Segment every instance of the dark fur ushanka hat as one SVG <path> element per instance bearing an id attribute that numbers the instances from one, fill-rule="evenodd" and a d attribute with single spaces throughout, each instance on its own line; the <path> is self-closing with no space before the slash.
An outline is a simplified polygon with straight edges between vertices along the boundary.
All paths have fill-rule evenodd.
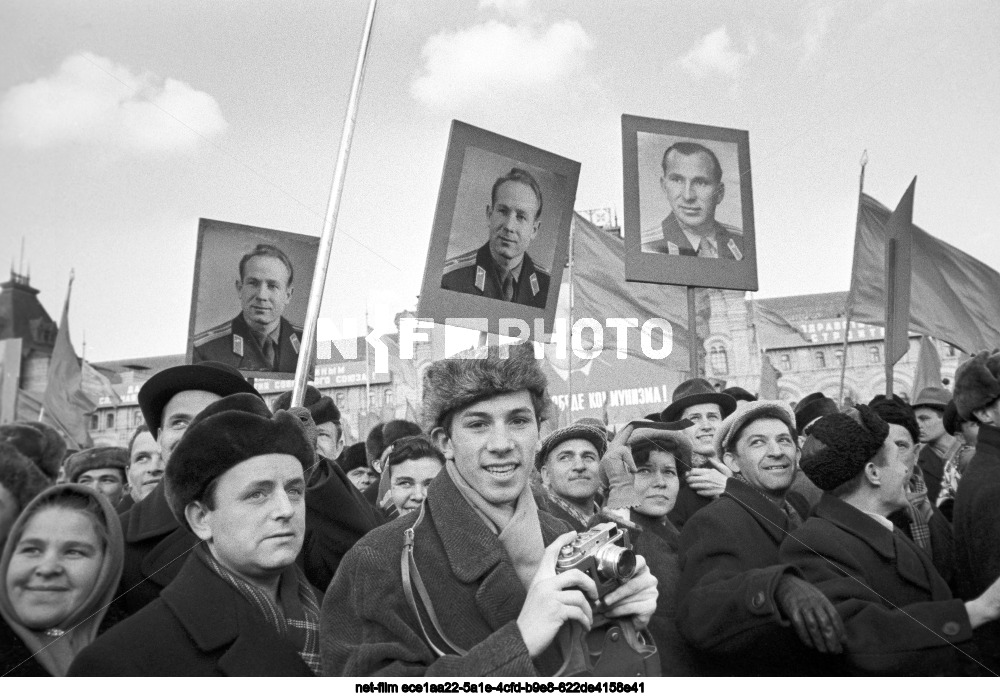
<path id="1" fill-rule="evenodd" d="M 801 469 L 814 484 L 824 491 L 830 491 L 856 477 L 883 447 L 889 432 L 889 425 L 868 407 L 860 405 L 846 413 L 830 414 L 819 419 L 812 427 L 802 449 Z"/>
<path id="2" fill-rule="evenodd" d="M 241 393 L 226 397 L 206 407 L 192 422 L 172 454 L 165 475 L 165 496 L 176 519 L 190 530 L 184 512 L 189 503 L 202 499 L 210 483 L 233 467 L 253 457 L 270 454 L 288 454 L 299 460 L 304 470 L 314 464 L 314 451 L 298 418 L 285 411 L 280 411 L 272 417 L 265 403 L 256 395 Z"/>
<path id="3" fill-rule="evenodd" d="M 40 422 L 15 422 L 0 426 L 0 442 L 7 442 L 32 461 L 39 470 L 52 481 L 56 480 L 67 449 L 65 440 L 53 427 Z"/>
<path id="4" fill-rule="evenodd" d="M 910 434 L 914 443 L 919 443 L 919 428 L 913 408 L 895 395 L 891 399 L 880 395 L 868 403 L 869 407 L 881 418 L 889 424 L 894 424 L 904 427 Z"/>
<path id="5" fill-rule="evenodd" d="M 311 385 L 307 385 L 302 405 L 309 410 L 315 424 L 333 423 L 339 426 L 341 422 L 341 412 L 331 397 L 324 395 L 317 389 Z M 279 395 L 273 402 L 273 411 L 288 410 L 291 404 L 292 390 Z"/>
<path id="6" fill-rule="evenodd" d="M 958 413 L 964 420 L 970 420 L 974 411 L 988 406 L 1000 397 L 1000 349 L 990 352 L 985 350 L 980 352 L 959 367 L 955 375 L 955 384 L 954 399 Z"/>
<path id="7" fill-rule="evenodd" d="M 432 429 L 443 425 L 448 415 L 458 409 L 495 396 L 527 390 L 546 405 L 542 414 L 535 414 L 540 421 L 547 417 L 549 399 L 547 388 L 547 380 L 535 357 L 532 345 L 527 343 L 502 347 L 509 352 L 509 358 L 501 358 L 498 346 L 478 350 L 472 358 L 454 358 L 435 361 L 426 370 L 423 381 L 423 411 L 425 430 L 429 433 Z"/>
<path id="8" fill-rule="evenodd" d="M 75 453 L 66 459 L 65 466 L 65 475 L 68 482 L 75 483 L 85 472 L 96 469 L 114 468 L 122 471 L 123 478 L 129 463 L 129 453 L 125 448 L 110 446 L 98 446 Z"/>

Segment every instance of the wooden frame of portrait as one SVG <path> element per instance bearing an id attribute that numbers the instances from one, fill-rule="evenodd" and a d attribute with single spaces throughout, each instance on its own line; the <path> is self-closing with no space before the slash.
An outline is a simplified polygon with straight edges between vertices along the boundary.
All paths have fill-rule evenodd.
<path id="1" fill-rule="evenodd" d="M 418 317 L 433 320 L 438 323 L 487 331 L 492 334 L 508 333 L 512 319 L 527 323 L 532 340 L 544 341 L 553 329 L 562 274 L 567 262 L 569 237 L 580 167 L 579 163 L 533 146 L 454 120 L 451 129 L 417 313 Z M 488 245 L 490 237 L 486 213 L 494 183 L 514 167 L 523 169 L 532 175 L 542 193 L 542 207 L 537 230 L 526 255 L 537 272 L 527 272 L 523 261 L 517 297 L 530 299 L 534 305 L 488 297 L 493 268 L 484 269 L 477 263 L 476 254 Z M 445 274 L 464 265 L 467 269 L 461 273 L 463 290 L 445 289 Z M 457 287 L 456 275 L 451 275 L 448 283 Z"/>
<path id="2" fill-rule="evenodd" d="M 292 295 L 281 316 L 297 328 L 305 322 L 308 301 L 318 253 L 319 237 L 202 218 L 199 222 L 188 337 L 186 347 L 186 363 L 194 362 L 194 341 L 229 336 L 223 362 L 234 364 L 248 378 L 288 379 L 294 376 L 298 339 L 286 341 L 296 354 L 290 362 L 291 371 L 258 370 L 240 366 L 247 363 L 239 354 L 241 349 L 244 357 L 251 352 L 250 339 L 235 339 L 221 328 L 227 323 L 242 315 L 242 305 L 236 286 L 239 276 L 239 261 L 259 244 L 274 245 L 287 256 L 293 268 Z M 280 351 L 288 350 L 285 340 L 286 331 L 282 331 Z M 308 373 L 313 374 L 313 364 Z"/>
<path id="3" fill-rule="evenodd" d="M 627 115 L 622 115 L 625 267 L 627 280 L 682 286 L 756 291 L 758 287 L 756 241 L 754 225 L 748 131 Z M 682 141 L 706 148 L 714 154 L 722 169 L 723 195 L 714 212 L 721 236 L 717 258 L 702 258 L 697 256 L 677 223 L 664 189 L 662 161 L 667 148 Z"/>

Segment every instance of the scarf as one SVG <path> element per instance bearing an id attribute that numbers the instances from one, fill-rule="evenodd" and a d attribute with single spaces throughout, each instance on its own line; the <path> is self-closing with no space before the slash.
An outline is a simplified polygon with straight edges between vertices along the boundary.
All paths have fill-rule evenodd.
<path id="1" fill-rule="evenodd" d="M 313 590 L 295 563 L 284 570 L 280 576 L 278 591 L 279 603 L 275 603 L 267 592 L 230 572 L 218 563 L 204 542 L 195 547 L 195 554 L 217 575 L 232 586 L 260 613 L 276 632 L 294 646 L 302 659 L 315 675 L 322 675 L 319 647 L 319 606 Z"/>
<path id="2" fill-rule="evenodd" d="M 589 521 L 601 511 L 595 502 L 591 504 L 592 510 L 591 515 L 584 515 L 573 505 L 556 494 L 550 489 L 546 487 L 545 492 L 547 499 L 564 511 L 585 528 L 589 528 Z"/>
<path id="3" fill-rule="evenodd" d="M 38 663 L 53 676 L 64 677 L 76 655 L 95 640 L 99 627 L 116 592 L 122 572 L 124 556 L 124 541 L 118 515 L 107 499 L 93 490 L 78 484 L 61 484 L 46 489 L 26 506 L 11 529 L 0 559 L 0 616 L 23 642 Z M 99 504 L 103 521 L 107 529 L 107 541 L 101 566 L 94 586 L 86 598 L 58 626 L 39 630 L 30 629 L 22 624 L 7 594 L 6 580 L 11 558 L 26 526 L 35 513 L 42 507 L 48 508 L 52 503 L 67 494 L 88 497 Z"/>
<path id="4" fill-rule="evenodd" d="M 451 459 L 446 464 L 446 470 L 462 496 L 484 522 L 491 531 L 498 535 L 498 539 L 507 553 L 522 584 L 528 588 L 540 563 L 545 548 L 538 516 L 538 509 L 527 481 L 514 504 L 515 508 L 513 512 L 506 508 L 488 502 L 466 481 Z"/>

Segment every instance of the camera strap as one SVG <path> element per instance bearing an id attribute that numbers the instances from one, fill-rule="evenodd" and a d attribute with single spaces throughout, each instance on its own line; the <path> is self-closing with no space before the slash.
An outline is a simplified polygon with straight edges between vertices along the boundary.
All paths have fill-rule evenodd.
<path id="1" fill-rule="evenodd" d="M 413 552 L 415 537 L 415 529 L 422 522 L 425 513 L 426 501 L 420 507 L 418 516 L 413 525 L 404 532 L 404 545 L 401 557 L 401 571 L 404 594 L 412 611 L 416 617 L 422 634 L 429 647 L 440 657 L 448 655 L 446 651 L 441 650 L 432 639 L 424 624 L 414 591 L 414 585 L 427 616 L 437 634 L 452 651 L 459 656 L 465 656 L 468 652 L 452 643 L 443 631 L 438 621 L 430 598 L 416 565 Z"/>

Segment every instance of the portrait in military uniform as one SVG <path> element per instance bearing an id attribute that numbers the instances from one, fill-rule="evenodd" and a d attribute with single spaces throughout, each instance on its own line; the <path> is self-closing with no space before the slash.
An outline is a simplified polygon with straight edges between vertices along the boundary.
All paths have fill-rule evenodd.
<path id="1" fill-rule="evenodd" d="M 319 239 L 275 230 L 203 220 L 200 228 L 189 355 L 189 362 L 218 361 L 259 376 L 294 374 L 302 347 L 302 327 Z"/>
<path id="2" fill-rule="evenodd" d="M 756 290 L 756 249 L 753 225 L 748 134 L 744 131 L 627 116 L 623 116 L 623 150 L 625 193 L 626 276 L 628 280 L 692 286 Z"/>
<path id="3" fill-rule="evenodd" d="M 533 325 L 533 319 L 554 317 L 558 286 L 565 258 L 579 165 L 543 150 L 454 121 L 420 300 L 419 315 L 450 324 L 453 319 L 482 318 L 493 328 L 503 318 L 516 318 Z"/>

